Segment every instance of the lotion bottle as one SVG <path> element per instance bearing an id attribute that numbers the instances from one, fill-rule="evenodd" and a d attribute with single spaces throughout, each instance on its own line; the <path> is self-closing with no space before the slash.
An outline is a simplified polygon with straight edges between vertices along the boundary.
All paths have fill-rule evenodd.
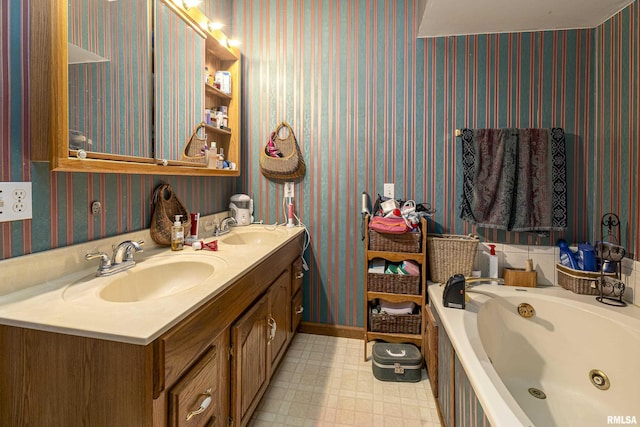
<path id="1" fill-rule="evenodd" d="M 175 221 L 171 229 L 171 250 L 176 251 L 183 250 L 184 244 L 184 228 L 180 220 L 183 215 L 175 215 Z"/>
<path id="2" fill-rule="evenodd" d="M 495 249 L 496 245 L 492 244 L 489 244 L 490 249 L 489 260 L 489 277 L 492 278 L 498 278 L 498 257 L 496 254 Z M 492 284 L 497 284 L 497 282 L 493 281 L 492 280 Z"/>

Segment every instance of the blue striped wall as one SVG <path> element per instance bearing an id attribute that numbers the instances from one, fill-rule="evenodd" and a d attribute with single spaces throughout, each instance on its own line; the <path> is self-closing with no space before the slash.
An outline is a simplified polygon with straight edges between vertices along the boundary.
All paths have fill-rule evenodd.
<path id="1" fill-rule="evenodd" d="M 640 1 L 635 2 L 594 30 L 594 73 L 593 84 L 594 130 L 592 141 L 592 160 L 589 164 L 591 170 L 588 177 L 592 180 L 594 199 L 594 215 L 597 220 L 603 213 L 616 212 L 621 218 L 621 243 L 639 259 L 640 251 L 640 214 L 637 201 L 640 195 L 640 184 L 638 180 L 640 169 L 640 134 L 638 128 L 640 124 Z M 593 235 L 598 238 L 602 232 L 599 221 L 594 221 Z"/>
<path id="2" fill-rule="evenodd" d="M 416 39 L 417 17 L 415 1 L 264 0 L 260 2 L 237 0 L 212 9 L 227 14 L 227 32 L 243 41 L 243 161 L 244 173 L 240 188 L 256 198 L 256 217 L 269 222 L 282 221 L 282 186 L 266 181 L 259 172 L 258 154 L 274 125 L 286 119 L 296 132 L 308 166 L 307 176 L 296 187 L 296 209 L 310 230 L 313 241 L 309 258 L 312 270 L 307 281 L 305 320 L 353 326 L 362 326 L 363 253 L 360 238 L 359 193 L 381 191 L 383 182 L 396 182 L 396 195 L 430 203 L 437 211 L 435 221 L 446 231 L 454 233 L 476 232 L 488 239 L 514 243 L 539 243 L 526 234 L 477 231 L 458 220 L 459 143 L 453 135 L 455 127 L 563 126 L 568 134 L 570 227 L 562 236 L 570 240 L 594 239 L 601 210 L 612 208 L 626 218 L 625 240 L 630 247 L 638 246 L 637 192 L 638 136 L 634 125 L 638 123 L 638 1 L 596 29 L 588 30 Z M 190 209 L 207 213 L 224 209 L 236 183 L 233 179 L 50 173 L 46 164 L 29 164 L 28 81 L 22 77 L 28 69 L 28 12 L 31 2 L 2 2 L 0 60 L 2 95 L 0 106 L 0 180 L 33 180 L 35 220 L 0 224 L 2 259 L 149 226 L 149 198 L 152 187 L 163 179 L 171 182 Z M 95 220 L 87 214 L 90 200 L 105 200 L 106 214 Z M 560 232 L 538 242 L 545 245 L 560 236 Z"/>
<path id="3" fill-rule="evenodd" d="M 309 308 L 306 320 L 352 326 L 362 325 L 363 250 L 360 238 L 360 194 L 382 192 L 384 182 L 395 182 L 397 197 L 429 203 L 436 209 L 435 221 L 443 231 L 460 234 L 477 233 L 487 239 L 519 244 L 552 244 L 560 235 L 568 240 L 588 239 L 592 222 L 589 171 L 581 166 L 594 155 L 589 145 L 593 132 L 593 102 L 590 87 L 593 75 L 592 30 L 585 30 L 415 39 L 419 19 L 416 1 L 277 0 L 258 2 L 239 0 L 235 2 L 233 30 L 243 43 L 244 110 L 242 120 L 246 147 L 244 188 L 256 198 L 256 217 L 271 222 L 281 219 L 283 186 L 266 180 L 259 172 L 258 156 L 272 128 L 282 119 L 293 125 L 309 168 L 304 180 L 296 185 L 296 209 L 309 227 L 312 239 L 311 272 L 304 306 Z M 458 217 L 461 145 L 453 130 L 463 127 L 563 127 L 568 135 L 569 170 L 569 230 L 540 239 L 530 235 L 477 229 L 462 222 Z"/>

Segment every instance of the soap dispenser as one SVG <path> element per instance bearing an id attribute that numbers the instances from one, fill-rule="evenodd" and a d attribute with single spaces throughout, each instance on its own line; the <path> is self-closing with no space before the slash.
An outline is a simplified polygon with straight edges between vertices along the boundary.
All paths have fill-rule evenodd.
<path id="1" fill-rule="evenodd" d="M 183 250 L 184 244 L 184 227 L 180 220 L 183 215 L 175 215 L 175 221 L 171 229 L 171 250 L 176 251 Z"/>

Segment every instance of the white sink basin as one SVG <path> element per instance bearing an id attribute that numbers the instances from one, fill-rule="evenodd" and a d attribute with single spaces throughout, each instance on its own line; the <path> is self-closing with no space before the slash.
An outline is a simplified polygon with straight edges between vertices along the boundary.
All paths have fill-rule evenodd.
<path id="1" fill-rule="evenodd" d="M 208 280 L 218 271 L 225 268 L 227 264 L 224 260 L 211 256 L 203 257 L 178 255 L 153 258 L 140 262 L 132 268 L 107 277 L 86 277 L 68 286 L 63 293 L 63 299 L 68 301 L 81 300 L 91 297 L 110 302 L 140 302 L 158 299 L 176 294 L 193 288 Z"/>
<path id="2" fill-rule="evenodd" d="M 100 298 L 107 301 L 116 302 L 131 302 L 162 298 L 191 288 L 198 285 L 211 276 L 215 269 L 213 265 L 202 262 L 190 261 L 183 261 L 157 265 L 151 267 L 129 270 L 113 276 L 113 280 L 99 292 Z"/>
<path id="3" fill-rule="evenodd" d="M 233 232 L 230 234 L 221 238 L 221 242 L 231 245 L 255 245 L 271 241 L 277 236 L 277 231 L 257 230 L 253 230 L 251 231 Z"/>

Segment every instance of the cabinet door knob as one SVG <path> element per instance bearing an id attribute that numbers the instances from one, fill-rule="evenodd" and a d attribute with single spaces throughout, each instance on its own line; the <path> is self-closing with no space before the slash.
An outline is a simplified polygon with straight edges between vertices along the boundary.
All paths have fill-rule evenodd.
<path id="1" fill-rule="evenodd" d="M 304 277 L 304 273 L 302 272 L 298 272 L 295 277 L 297 278 L 295 279 L 302 279 Z"/>
<path id="2" fill-rule="evenodd" d="M 201 402 L 200 406 L 197 410 L 191 411 L 186 415 L 186 421 L 188 421 L 193 417 L 202 413 L 209 407 L 212 401 L 211 390 L 211 388 L 210 388 L 200 395 L 205 396 L 204 400 Z"/>
<path id="3" fill-rule="evenodd" d="M 302 314 L 304 310 L 304 307 L 301 305 L 300 305 L 296 307 L 295 312 L 295 313 L 299 315 L 300 314 Z"/>

